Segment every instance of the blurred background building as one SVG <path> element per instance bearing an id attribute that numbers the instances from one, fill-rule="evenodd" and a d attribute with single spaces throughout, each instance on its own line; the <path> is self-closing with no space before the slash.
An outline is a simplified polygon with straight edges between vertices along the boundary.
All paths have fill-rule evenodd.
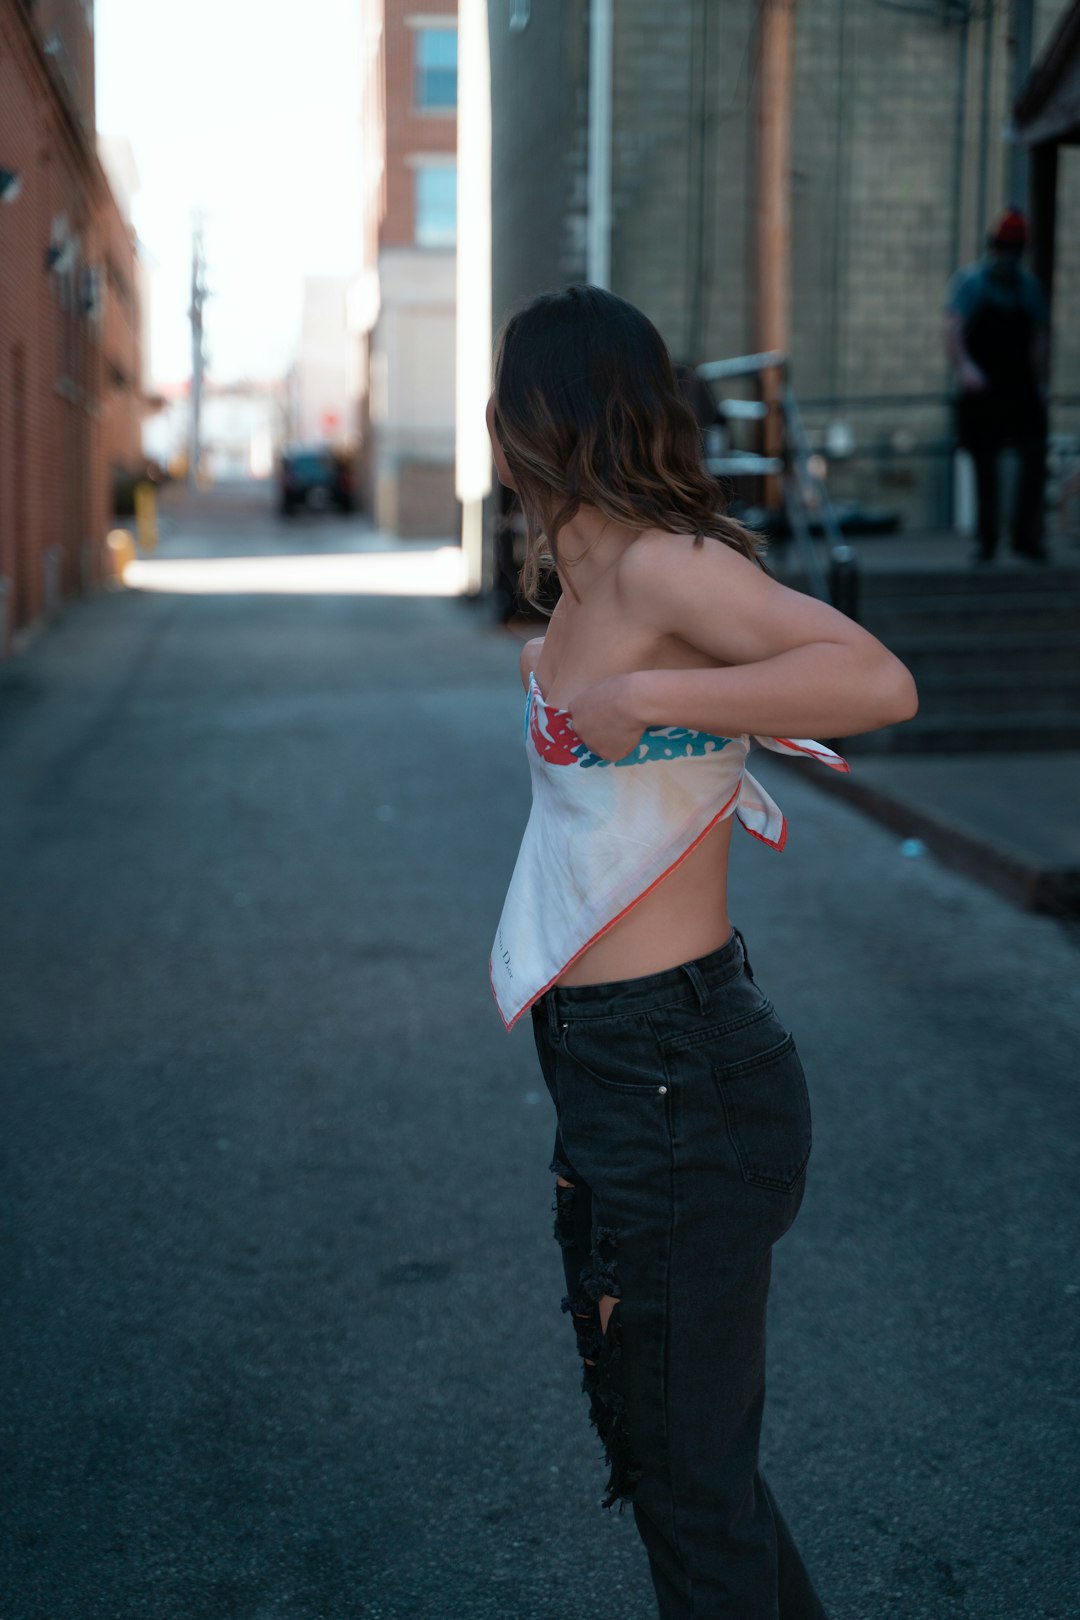
<path id="1" fill-rule="evenodd" d="M 954 269 L 981 256 L 988 224 L 1007 202 L 1031 208 L 1027 151 L 1008 140 L 1013 103 L 1069 9 L 1056 0 L 1015 0 L 976 7 L 963 0 L 764 0 L 667 0 L 661 7 L 649 0 L 493 0 L 489 7 L 492 102 L 492 269 L 494 322 L 531 293 L 576 279 L 602 280 L 650 314 L 676 357 L 694 364 L 775 347 L 779 312 L 794 385 L 814 444 L 825 455 L 833 497 L 892 511 L 907 527 L 947 528 L 956 514 L 948 371 L 941 340 L 941 297 Z M 1063 147 L 1058 164 L 1051 429 L 1080 448 L 1080 156 Z M 787 247 L 775 232 L 777 121 L 783 123 Z"/>
<path id="2" fill-rule="evenodd" d="M 278 377 L 206 375 L 200 433 L 209 477 L 266 477 L 285 439 L 359 447 L 360 505 L 381 529 L 400 536 L 463 536 L 473 588 L 491 585 L 494 517 L 484 416 L 493 330 L 519 300 L 576 279 L 612 286 L 654 318 L 676 359 L 692 365 L 779 346 L 789 355 L 792 382 L 833 499 L 923 533 L 967 521 L 948 400 L 953 386 L 942 342 L 942 298 L 953 271 L 981 256 L 987 225 L 1008 202 L 1032 218 L 1033 267 L 1053 297 L 1051 464 L 1080 459 L 1080 159 L 1077 155 L 1080 0 L 801 0 L 458 0 L 349 0 L 360 23 L 360 76 L 339 97 L 362 127 L 363 184 L 340 191 L 333 162 L 304 155 L 304 199 L 362 220 L 361 261 L 353 274 L 306 277 L 292 363 L 278 353 Z M 190 428 L 190 384 L 173 378 L 146 421 L 146 287 L 130 217 L 139 181 L 130 145 L 95 135 L 93 6 L 86 0 L 0 0 L 0 562 L 4 637 L 46 616 L 60 595 L 97 584 L 114 491 L 139 473 L 145 452 L 182 470 Z M 266 267 L 246 241 L 239 261 L 217 266 L 221 282 L 253 288 Z"/>
<path id="3" fill-rule="evenodd" d="M 364 439 L 362 482 L 364 503 L 381 529 L 404 536 L 453 534 L 458 529 L 454 489 L 455 286 L 457 227 L 457 20 L 454 0 L 429 0 L 420 8 L 403 0 L 360 0 L 363 20 L 363 264 L 350 296 L 350 319 L 360 352 L 359 417 Z"/>
<path id="4" fill-rule="evenodd" d="M 276 453 L 287 437 L 287 379 L 245 380 L 222 384 L 213 379 L 204 382 L 200 416 L 200 471 L 209 481 L 231 481 L 269 478 Z M 191 429 L 191 389 L 189 381 L 163 387 L 156 412 L 146 421 L 143 437 L 146 453 L 174 478 L 187 477 Z"/>
<path id="5" fill-rule="evenodd" d="M 305 443 L 325 442 L 354 447 L 359 433 L 358 411 L 359 381 L 354 345 L 350 339 L 347 317 L 347 302 L 351 278 L 324 276 L 304 279 L 299 339 L 295 359 L 286 380 L 285 430 L 288 440 Z"/>

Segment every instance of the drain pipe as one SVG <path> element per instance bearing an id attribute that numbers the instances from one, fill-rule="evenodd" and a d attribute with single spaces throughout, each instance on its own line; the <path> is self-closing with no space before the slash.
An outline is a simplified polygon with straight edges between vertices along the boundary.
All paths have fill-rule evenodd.
<path id="1" fill-rule="evenodd" d="M 1011 75 L 1010 114 L 1030 73 L 1033 53 L 1033 0 L 1012 0 L 1011 21 L 1012 70 Z M 1008 151 L 1008 204 L 1028 214 L 1030 197 L 1028 150 L 1013 140 Z"/>
<path id="2" fill-rule="evenodd" d="M 764 0 L 759 11 L 756 170 L 755 177 L 757 298 L 755 316 L 757 350 L 790 353 L 791 251 L 791 139 L 795 30 L 795 0 Z M 786 377 L 785 367 L 763 371 L 760 384 L 768 412 L 764 422 L 763 452 L 766 457 L 778 456 L 783 439 L 782 393 Z M 779 504 L 781 491 L 775 477 L 765 480 L 764 501 L 767 507 Z"/>
<path id="3" fill-rule="evenodd" d="M 595 286 L 609 290 L 611 274 L 612 116 L 613 42 L 613 0 L 591 0 L 589 15 L 589 92 L 586 259 L 586 281 Z"/>
<path id="4" fill-rule="evenodd" d="M 977 231 L 981 249 L 990 224 L 988 212 L 990 102 L 991 98 L 994 51 L 994 28 L 995 16 L 991 0 L 987 0 L 983 10 L 982 67 L 980 96 L 978 189 L 977 196 Z"/>

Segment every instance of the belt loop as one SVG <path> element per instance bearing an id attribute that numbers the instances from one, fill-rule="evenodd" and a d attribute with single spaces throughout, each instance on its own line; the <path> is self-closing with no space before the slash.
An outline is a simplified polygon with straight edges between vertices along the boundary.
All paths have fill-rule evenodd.
<path id="1" fill-rule="evenodd" d="M 700 969 L 695 961 L 689 961 L 681 964 L 693 987 L 698 1001 L 700 1014 L 705 1014 L 709 1009 L 710 1002 L 708 986 Z"/>
<path id="2" fill-rule="evenodd" d="M 547 1015 L 549 1032 L 553 1041 L 557 1041 L 559 1034 L 559 1027 L 555 999 L 555 989 L 549 989 L 543 997 Z"/>
<path id="3" fill-rule="evenodd" d="M 744 938 L 738 928 L 733 927 L 733 932 L 739 941 L 743 953 L 745 970 L 752 982 L 755 982 L 752 968 L 750 962 Z"/>

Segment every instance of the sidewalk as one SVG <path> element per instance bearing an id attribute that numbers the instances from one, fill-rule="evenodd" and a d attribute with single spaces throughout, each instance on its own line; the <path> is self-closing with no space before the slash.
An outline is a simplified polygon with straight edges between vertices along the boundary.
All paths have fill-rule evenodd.
<path id="1" fill-rule="evenodd" d="M 851 803 L 904 838 L 917 839 L 945 864 L 971 876 L 1026 909 L 1062 916 L 1080 913 L 1080 751 L 1057 752 L 855 756 L 850 776 L 799 762 L 801 778 Z M 766 776 L 774 767 L 774 756 L 754 755 L 753 770 Z M 791 763 L 775 757 L 775 768 L 783 772 Z"/>
<path id="2" fill-rule="evenodd" d="M 905 838 L 917 839 L 944 863 L 980 881 L 1026 909 L 1058 915 L 1080 915 L 1080 751 L 1062 751 L 937 753 L 854 756 L 850 776 L 816 768 L 807 773 L 818 786 L 843 798 Z M 942 532 L 854 540 L 863 577 L 906 572 L 968 573 L 972 542 L 968 537 Z M 1043 575 L 1049 589 L 1061 571 L 1080 569 L 1080 541 L 1055 532 L 1047 536 L 1052 562 Z M 1003 548 L 991 572 L 1011 576 L 1032 574 L 1032 566 Z"/>

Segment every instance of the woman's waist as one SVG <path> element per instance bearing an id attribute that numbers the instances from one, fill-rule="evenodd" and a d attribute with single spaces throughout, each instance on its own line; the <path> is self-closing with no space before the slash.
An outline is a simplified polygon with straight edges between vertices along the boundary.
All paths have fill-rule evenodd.
<path id="1" fill-rule="evenodd" d="M 728 923 L 726 936 L 718 946 L 653 971 L 580 985 L 555 984 L 547 990 L 538 1003 L 540 1014 L 557 1026 L 581 1020 L 619 1018 L 655 1013 L 683 1002 L 700 1003 L 703 995 L 719 1006 L 718 997 L 741 996 L 741 986 L 748 981 L 746 951 L 740 932 Z"/>
<path id="2" fill-rule="evenodd" d="M 563 987 L 582 987 L 610 981 L 623 981 L 675 967 L 687 960 L 713 952 L 729 938 L 731 928 L 726 905 L 727 867 L 732 825 L 730 820 L 719 823 L 667 873 L 611 921 L 595 939 L 571 961 L 556 982 Z"/>

